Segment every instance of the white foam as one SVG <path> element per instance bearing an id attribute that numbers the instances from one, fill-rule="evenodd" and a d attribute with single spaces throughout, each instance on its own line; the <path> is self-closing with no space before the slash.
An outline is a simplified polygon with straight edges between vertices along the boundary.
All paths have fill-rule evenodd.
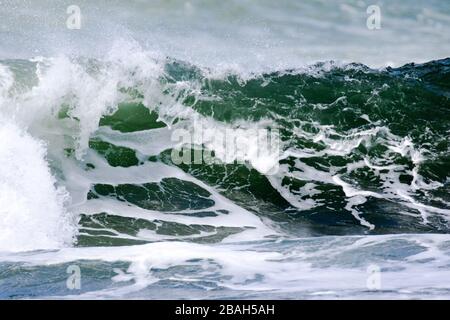
<path id="1" fill-rule="evenodd" d="M 46 157 L 47 153 L 46 146 L 43 142 L 30 136 L 24 128 L 15 123 L 17 118 L 14 107 L 11 109 L 15 81 L 13 73 L 6 66 L 0 65 L 0 251 L 18 251 L 57 248 L 72 244 L 76 230 L 76 218 L 65 210 L 64 203 L 68 201 L 69 196 L 63 187 L 56 185 L 56 179 L 52 176 Z"/>
<path id="2" fill-rule="evenodd" d="M 110 288 L 86 291 L 80 295 L 69 295 L 64 298 L 147 298 L 152 297 L 150 288 L 161 279 L 173 281 L 183 284 L 197 284 L 201 287 L 205 280 L 222 288 L 262 295 L 275 294 L 295 295 L 304 298 L 326 294 L 333 298 L 378 298 L 382 297 L 409 298 L 422 298 L 429 293 L 434 297 L 450 297 L 450 284 L 442 279 L 449 277 L 448 235 L 419 234 L 403 235 L 394 235 L 323 237 L 295 239 L 284 242 L 248 242 L 250 243 L 208 245 L 171 241 L 124 247 L 68 248 L 52 252 L 41 252 L 26 254 L 0 254 L 1 259 L 6 262 L 25 262 L 29 265 L 57 265 L 67 263 L 77 264 L 87 261 L 94 263 L 98 260 L 109 263 L 120 261 L 130 262 L 128 266 L 114 269 L 115 275 L 110 280 L 117 285 Z M 368 267 L 375 264 L 379 269 L 379 288 L 368 288 L 368 281 L 371 275 Z M 198 267 L 198 271 L 185 273 L 179 270 L 172 272 L 168 269 L 175 266 L 187 266 Z M 156 285 L 156 297 L 161 298 L 161 287 Z M 408 248 L 400 253 L 399 248 Z M 164 273 L 162 276 L 158 274 L 162 269 Z M 82 282 L 84 276 L 82 264 Z"/>
<path id="3" fill-rule="evenodd" d="M 0 119 L 0 251 L 16 251 L 58 248 L 72 243 L 75 232 L 74 221 L 63 205 L 68 196 L 64 189 L 54 186 L 56 182 L 45 159 L 46 151 L 43 143 L 34 139 L 15 125 Z"/>

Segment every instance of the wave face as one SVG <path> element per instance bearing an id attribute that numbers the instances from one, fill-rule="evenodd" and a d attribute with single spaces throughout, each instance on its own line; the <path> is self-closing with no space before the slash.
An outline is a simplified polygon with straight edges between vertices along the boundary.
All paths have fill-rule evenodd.
<path id="1" fill-rule="evenodd" d="M 102 1 L 82 2 L 88 25 L 78 33 L 50 32 L 58 21 L 60 2 L 5 3 L 5 28 L 12 32 L 0 35 L 4 45 L 0 52 L 0 298 L 240 298 L 244 299 L 267 298 L 317 299 L 324 298 L 450 298 L 450 274 L 450 57 L 434 61 L 422 47 L 427 44 L 436 58 L 448 54 L 448 32 L 441 32 L 450 7 L 432 0 L 431 9 L 423 10 L 419 0 L 407 8 L 393 0 L 384 20 L 393 28 L 369 37 L 357 27 L 365 15 L 364 2 L 354 0 L 337 7 L 348 19 L 343 21 L 328 1 L 294 4 L 281 2 L 276 9 L 268 0 L 257 7 L 250 1 L 230 1 L 230 16 L 208 20 L 224 11 L 208 2 L 160 3 L 158 9 L 136 1 L 125 10 L 118 0 L 105 7 Z M 28 11 L 46 17 L 42 31 L 34 32 L 38 19 L 16 25 Z M 400 37 L 405 27 L 415 25 L 416 34 L 427 35 L 406 46 L 408 35 Z M 79 267 L 82 287 L 71 288 L 67 279 Z M 329 27 L 312 18 L 320 12 L 329 18 L 335 34 L 323 31 Z M 259 132 L 270 133 L 271 140 L 260 149 Z M 221 139 L 227 134 L 238 146 L 230 151 Z M 159 16 L 167 11 L 167 21 L 146 20 L 147 15 Z M 411 19 L 411 12 L 422 15 L 420 28 Z M 329 45 L 316 41 L 325 34 Z M 105 11 L 114 18 L 114 24 L 105 18 Z M 187 154 L 192 161 L 178 161 Z M 182 142 L 180 132 L 191 139 Z M 185 36 L 183 29 L 191 31 L 191 38 Z M 298 10 L 305 16 L 293 17 Z"/>
<path id="2" fill-rule="evenodd" d="M 370 263 L 386 268 L 386 278 L 424 271 L 434 274 L 429 284 L 418 281 L 419 292 L 410 291 L 407 296 L 435 290 L 437 295 L 448 295 L 448 289 L 438 280 L 447 275 L 449 232 L 450 203 L 449 92 L 450 59 L 434 61 L 425 64 L 375 70 L 359 64 L 320 63 L 300 69 L 242 77 L 234 73 L 219 74 L 179 61 L 152 55 L 133 46 L 125 55 L 116 55 L 117 49 L 105 60 L 58 58 L 34 60 L 2 60 L 2 138 L 2 235 L 0 239 L 3 267 L 12 279 L 20 278 L 24 269 L 42 273 L 48 268 L 61 270 L 74 263 L 88 269 L 85 260 L 92 260 L 102 270 L 88 271 L 94 286 L 83 289 L 85 296 L 154 297 L 162 286 L 167 294 L 177 286 L 195 295 L 214 289 L 212 297 L 229 296 L 254 297 L 269 291 L 275 297 L 311 295 L 323 291 L 317 276 L 326 273 L 348 278 L 348 283 L 325 291 L 334 296 L 351 295 L 364 290 L 365 268 Z M 251 129 L 271 127 L 279 130 L 280 150 L 269 160 L 278 164 L 276 172 L 266 173 L 250 153 L 244 153 L 242 159 L 224 157 L 219 144 L 194 142 L 186 146 L 194 150 L 210 150 L 218 162 L 185 164 L 174 161 L 172 151 L 180 146 L 171 138 L 176 130 L 192 131 L 199 126 L 241 133 Z M 28 288 L 14 289 L 5 284 L 4 296 L 27 296 Z M 110 267 L 119 273 L 107 284 L 98 280 Z M 5 251 L 59 249 L 25 256 Z M 397 291 L 406 283 L 388 282 Z M 303 287 L 303 279 L 312 279 L 312 285 Z M 61 288 L 43 295 L 62 293 Z"/>

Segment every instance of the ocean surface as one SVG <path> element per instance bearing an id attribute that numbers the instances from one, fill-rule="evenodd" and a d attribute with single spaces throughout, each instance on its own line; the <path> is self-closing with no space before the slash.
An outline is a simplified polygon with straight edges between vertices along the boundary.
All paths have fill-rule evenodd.
<path id="1" fill-rule="evenodd" d="M 226 1 L 83 1 L 1 0 L 0 5 L 0 299 L 340 299 L 450 299 L 450 2 L 446 0 L 336 1 L 317 0 L 305 1 L 232 0 Z M 274 132 L 275 151 L 255 153 L 255 132 Z M 379 30 L 367 28 L 368 6 L 378 5 L 382 18 Z M 242 150 L 230 152 L 216 138 L 225 133 L 244 143 Z M 209 154 L 214 161 L 178 161 L 174 156 L 183 150 L 188 154 Z M 67 28 L 73 4 L 82 13 L 79 28 Z M 195 138 L 186 144 L 174 138 L 181 132 Z M 198 129 L 212 133 L 206 140 L 196 134 Z"/>

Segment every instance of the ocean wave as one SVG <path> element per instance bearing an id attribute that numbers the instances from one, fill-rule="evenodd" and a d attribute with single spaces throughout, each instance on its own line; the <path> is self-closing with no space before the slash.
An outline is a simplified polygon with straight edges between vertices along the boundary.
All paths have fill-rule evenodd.
<path id="1" fill-rule="evenodd" d="M 394 243 L 412 250 L 407 256 L 410 274 L 421 272 L 425 266 L 416 264 L 421 254 L 437 262 L 425 268 L 434 269 L 448 262 L 439 258 L 447 248 L 450 211 L 449 87 L 450 59 L 394 68 L 373 69 L 358 63 L 347 64 L 330 61 L 299 68 L 266 73 L 239 73 L 235 69 L 207 68 L 146 51 L 133 44 L 121 42 L 102 59 L 63 56 L 0 61 L 0 199 L 1 215 L 8 217 L 0 222 L 0 251 L 20 251 L 65 248 L 54 253 L 1 254 L 6 269 L 18 262 L 58 264 L 84 260 L 101 260 L 120 269 L 106 290 L 102 286 L 86 291 L 98 296 L 145 295 L 145 290 L 163 279 L 199 284 L 193 290 L 223 287 L 228 290 L 264 292 L 271 290 L 283 294 L 299 291 L 304 278 L 296 276 L 300 267 L 308 276 L 323 270 L 329 246 L 339 251 L 337 259 L 345 259 L 345 252 L 354 248 L 362 257 L 374 241 L 386 250 L 378 263 L 389 269 L 399 267 L 387 260 L 398 254 Z M 175 163 L 172 152 L 182 145 L 172 137 L 179 129 L 195 138 L 182 146 L 191 151 L 208 152 L 216 160 L 212 163 Z M 263 162 L 252 150 L 254 132 L 268 129 L 279 132 L 279 151 L 267 153 Z M 246 148 L 238 155 L 230 156 L 213 137 L 224 132 L 244 139 Z M 300 247 L 320 239 L 317 253 L 297 252 L 272 247 L 293 241 Z M 175 270 L 190 261 L 200 271 L 187 280 L 177 278 Z M 215 132 L 208 140 L 197 139 L 195 131 L 198 127 Z M 352 269 L 344 263 L 335 272 L 350 279 Z M 323 290 L 317 283 L 303 290 L 309 294 Z M 351 290 L 358 286 L 350 281 L 347 286 L 333 290 Z M 135 280 L 131 288 L 115 284 Z M 277 165 L 275 171 L 267 173 L 266 166 Z M 449 295 L 444 286 L 438 294 Z M 435 282 L 423 286 L 431 290 Z M 336 240 L 346 248 L 335 247 Z M 397 283 L 394 290 L 401 290 L 401 284 Z M 259 274 L 267 275 L 260 282 Z"/>

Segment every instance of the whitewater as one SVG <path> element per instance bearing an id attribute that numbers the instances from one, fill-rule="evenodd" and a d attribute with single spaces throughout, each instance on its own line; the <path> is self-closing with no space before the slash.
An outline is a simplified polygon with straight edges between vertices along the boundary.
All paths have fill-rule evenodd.
<path id="1" fill-rule="evenodd" d="M 66 27 L 68 1 L 6 1 L 0 2 L 0 274 L 0 298 L 215 299 L 429 298 L 447 300 L 450 296 L 450 99 L 450 4 L 446 1 L 378 1 L 382 11 L 382 29 L 372 31 L 366 27 L 368 1 L 230 1 L 226 2 L 194 1 L 78 1 L 83 23 L 78 31 Z M 254 151 L 254 132 L 269 129 L 279 134 L 278 152 L 266 151 L 263 158 Z M 177 163 L 172 153 L 182 146 L 194 151 L 206 152 L 217 160 L 213 163 Z M 240 153 L 229 153 L 214 137 L 225 131 L 245 144 Z M 75 268 L 80 271 L 81 287 L 71 288 L 67 281 Z M 181 131 L 195 138 L 187 146 L 172 138 Z M 207 140 L 197 139 L 197 128 L 215 133 Z"/>

